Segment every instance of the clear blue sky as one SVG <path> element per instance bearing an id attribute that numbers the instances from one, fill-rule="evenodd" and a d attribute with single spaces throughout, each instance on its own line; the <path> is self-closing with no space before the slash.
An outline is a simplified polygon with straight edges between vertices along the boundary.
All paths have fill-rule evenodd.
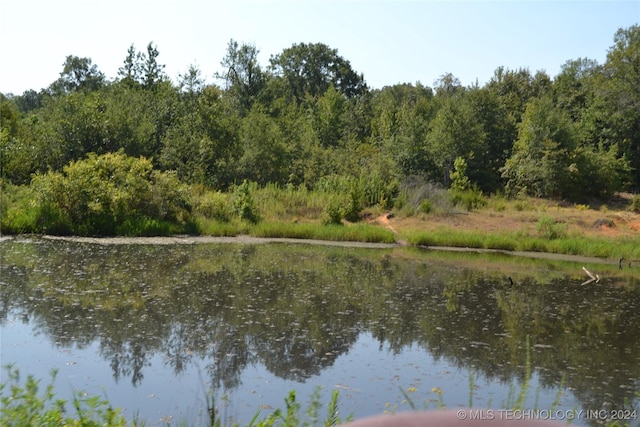
<path id="1" fill-rule="evenodd" d="M 212 75 L 218 71 L 229 39 L 255 44 L 260 51 L 261 64 L 266 68 L 269 57 L 296 43 L 325 43 L 351 62 L 353 69 L 363 73 L 370 87 L 377 88 L 403 82 L 420 82 L 431 87 L 439 76 L 450 72 L 466 86 L 478 81 L 481 86 L 488 81 L 498 66 L 514 69 L 525 67 L 533 71 L 544 70 L 553 78 L 567 60 L 585 57 L 604 63 L 608 49 L 612 46 L 615 30 L 640 23 L 640 1 L 418 1 L 367 0 L 299 1 L 237 0 L 233 1 L 191 0 L 172 1 L 164 0 L 0 0 L 0 92 L 20 94 L 27 89 L 40 90 L 58 78 L 67 54 L 90 58 L 109 79 L 115 78 L 131 44 L 141 51 L 153 40 L 159 51 L 158 62 L 166 65 L 165 72 L 174 80 L 192 64 L 198 66 L 209 83 L 216 83 Z"/>

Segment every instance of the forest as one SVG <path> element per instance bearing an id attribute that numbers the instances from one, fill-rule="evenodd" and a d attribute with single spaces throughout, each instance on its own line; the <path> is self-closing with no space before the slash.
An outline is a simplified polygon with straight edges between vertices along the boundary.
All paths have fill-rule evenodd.
<path id="1" fill-rule="evenodd" d="M 29 90 L 20 95 L 0 93 L 0 162 L 3 191 L 29 186 L 43 188 L 58 179 L 71 179 L 74 170 L 82 178 L 82 160 L 94 159 L 94 172 L 103 155 L 111 155 L 112 168 L 128 166 L 121 182 L 141 173 L 168 189 L 177 184 L 226 192 L 246 181 L 258 186 L 272 185 L 313 190 L 349 180 L 382 183 L 388 200 L 406 183 L 418 181 L 485 194 L 523 195 L 577 202 L 608 198 L 620 191 L 636 192 L 640 187 L 640 25 L 618 29 L 603 64 L 588 58 L 568 59 L 557 76 L 524 68 L 513 70 L 498 66 L 487 84 L 464 87 L 454 75 L 446 72 L 430 87 L 417 82 L 370 89 L 363 75 L 334 49 L 322 43 L 297 43 L 270 57 L 268 65 L 258 63 L 259 47 L 230 39 L 215 84 L 206 84 L 203 71 L 192 65 L 174 81 L 165 74 L 158 47 L 151 42 L 143 51 L 131 45 L 115 78 L 107 78 L 90 59 L 68 55 L 58 79 L 41 91 Z"/>

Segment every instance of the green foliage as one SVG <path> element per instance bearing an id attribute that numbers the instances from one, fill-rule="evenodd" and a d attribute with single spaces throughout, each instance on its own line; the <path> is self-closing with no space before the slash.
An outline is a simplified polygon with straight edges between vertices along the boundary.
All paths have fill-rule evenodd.
<path id="1" fill-rule="evenodd" d="M 564 112 L 555 107 L 550 98 L 536 99 L 528 104 L 522 122 L 519 127 L 518 139 L 514 144 L 513 153 L 503 168 L 503 178 L 507 179 L 507 189 L 512 195 L 522 191 L 527 194 L 539 197 L 573 197 L 580 196 L 578 185 L 578 168 L 574 161 L 575 135 L 572 124 Z"/>
<path id="2" fill-rule="evenodd" d="M 242 184 L 238 186 L 235 191 L 233 201 L 233 209 L 235 213 L 240 219 L 248 221 L 252 223 L 257 223 L 259 220 L 259 214 L 256 208 L 252 194 L 250 183 L 245 179 Z"/>
<path id="3" fill-rule="evenodd" d="M 14 185 L 4 180 L 0 180 L 0 230 L 6 234 L 20 234 L 32 232 L 35 228 L 37 220 L 36 210 L 32 207 L 32 201 L 35 195 L 29 186 L 22 186 Z"/>
<path id="4" fill-rule="evenodd" d="M 40 381 L 29 375 L 24 382 L 21 382 L 19 369 L 9 365 L 4 367 L 8 381 L 0 384 L 0 415 L 4 426 L 11 427 L 27 426 L 50 427 L 66 426 L 77 427 L 120 427 L 128 425 L 126 419 L 120 414 L 120 410 L 112 408 L 109 402 L 96 396 L 90 397 L 85 397 L 80 393 L 75 394 L 72 405 L 76 412 L 76 417 L 69 416 L 67 407 L 69 402 L 55 398 L 53 383 L 56 377 L 57 371 L 51 371 L 51 382 L 41 389 Z"/>
<path id="5" fill-rule="evenodd" d="M 296 101 L 301 102 L 308 94 L 312 97 L 321 96 L 332 85 L 344 95 L 349 98 L 360 96 L 365 92 L 367 88 L 362 75 L 357 74 L 351 67 L 350 62 L 338 55 L 337 50 L 321 43 L 299 43 L 285 49 L 279 54 L 272 57 L 270 61 L 275 73 L 283 78 L 292 96 Z"/>
<path id="6" fill-rule="evenodd" d="M 631 203 L 629 207 L 630 210 L 636 212 L 640 212 L 640 195 L 636 195 L 638 194 L 632 196 Z"/>
<path id="7" fill-rule="evenodd" d="M 486 199 L 480 190 L 477 186 L 472 186 L 474 187 L 466 190 L 457 190 L 455 189 L 449 190 L 450 197 L 452 202 L 454 206 L 461 206 L 467 211 L 471 211 L 485 206 L 487 203 Z"/>
<path id="8" fill-rule="evenodd" d="M 323 225 L 330 225 L 328 224 L 341 225 L 342 223 L 342 219 L 344 215 L 343 208 L 343 199 L 337 196 L 333 196 L 329 198 L 329 199 L 322 214 L 321 221 Z"/>
<path id="9" fill-rule="evenodd" d="M 53 385 L 58 371 L 51 371 L 51 382 L 41 391 L 40 381 L 29 375 L 24 382 L 21 382 L 19 370 L 11 365 L 4 366 L 8 380 L 0 385 L 0 415 L 4 426 L 9 427 L 33 426 L 44 427 L 68 426 L 73 427 L 109 427 L 138 426 L 137 418 L 129 423 L 120 413 L 120 408 L 113 408 L 107 400 L 96 396 L 86 397 L 81 393 L 77 392 L 71 402 L 56 398 Z M 318 388 L 312 395 L 306 411 L 302 412 L 302 405 L 296 399 L 296 393 L 292 390 L 285 398 L 285 409 L 276 409 L 259 421 L 260 409 L 247 426 L 256 427 L 288 426 L 295 427 L 300 425 L 309 426 L 316 426 L 319 420 L 319 412 L 322 406 L 320 392 Z M 338 426 L 343 422 L 339 415 L 338 391 L 334 390 L 327 406 L 327 414 L 321 422 L 324 427 Z M 222 421 L 215 412 L 215 402 L 211 402 L 211 426 L 223 426 Z M 67 408 L 70 404 L 75 410 L 75 416 L 69 416 Z M 349 416 L 345 421 L 349 421 L 353 418 Z"/>
<path id="10" fill-rule="evenodd" d="M 598 85 L 595 90 L 597 97 L 589 109 L 590 124 L 599 140 L 603 140 L 606 146 L 616 143 L 620 144 L 620 149 L 629 161 L 633 176 L 632 180 L 636 186 L 640 185 L 640 111 L 638 107 L 640 100 L 640 86 L 637 82 L 640 78 L 640 27 L 637 23 L 627 28 L 620 28 L 614 35 L 613 39 L 614 43 L 607 53 L 607 58 L 601 78 L 597 80 Z"/>
<path id="11" fill-rule="evenodd" d="M 267 77 L 265 72 L 263 72 L 258 61 L 259 50 L 255 45 L 242 43 L 241 45 L 236 41 L 232 39 L 228 42 L 225 56 L 220 63 L 224 70 L 224 74 L 217 74 L 216 77 L 224 80 L 226 84 L 226 89 L 228 94 L 232 98 L 236 108 L 243 114 L 250 110 L 256 99 L 265 86 Z"/>
<path id="12" fill-rule="evenodd" d="M 422 85 L 399 84 L 370 91 L 364 80 L 336 50 L 322 44 L 296 44 L 271 57 L 269 67 L 259 65 L 257 46 L 230 41 L 222 65 L 225 72 L 216 76 L 226 83 L 223 88 L 206 84 L 194 66 L 174 86 L 158 61 L 159 51 L 151 42 L 142 53 L 131 46 L 116 79 L 108 80 L 88 58 L 67 56 L 60 78 L 43 92 L 28 91 L 21 96 L 0 96 L 0 177 L 14 184 L 30 184 L 33 174 L 63 173 L 63 167 L 94 153 L 98 155 L 122 151 L 130 156 L 153 159 L 152 170 L 175 171 L 178 180 L 188 184 L 200 184 L 225 191 L 245 179 L 263 186 L 294 184 L 351 197 L 343 203 L 343 214 L 354 222 L 366 207 L 392 208 L 400 189 L 398 183 L 414 176 L 461 192 L 473 189 L 474 184 L 485 193 L 505 190 L 510 197 L 518 194 L 567 199 L 581 203 L 593 197 L 605 198 L 640 185 L 639 99 L 638 77 L 639 25 L 617 30 L 604 65 L 588 59 L 569 60 L 553 82 L 544 72 L 530 73 L 528 69 L 508 70 L 500 66 L 486 86 L 463 87 L 455 76 L 445 73 L 433 89 Z M 40 230 L 46 222 L 48 232 L 115 228 L 109 216 L 92 212 L 94 225 L 79 225 L 67 216 L 67 207 L 39 206 Z M 429 198 L 435 212 L 450 212 L 453 208 L 443 197 L 423 197 L 405 201 L 406 212 L 418 212 L 422 199 Z M 17 229 L 27 229 L 30 214 L 14 209 L 10 215 Z M 455 196 L 469 210 L 474 203 L 473 197 Z"/>
<path id="13" fill-rule="evenodd" d="M 151 162 L 144 158 L 127 157 L 121 152 L 98 156 L 91 153 L 87 159 L 70 163 L 61 173 L 55 172 L 35 176 L 32 182 L 37 220 L 35 232 L 87 235 L 110 235 L 122 233 L 139 235 L 163 234 L 188 228 L 190 219 L 190 200 L 186 190 L 173 174 L 153 170 Z"/>
<path id="14" fill-rule="evenodd" d="M 420 202 L 420 204 L 417 210 L 421 213 L 427 214 L 431 213 L 432 209 L 433 209 L 431 201 L 429 199 L 425 199 Z"/>
<path id="15" fill-rule="evenodd" d="M 468 191 L 471 187 L 471 183 L 467 175 L 467 163 L 464 158 L 460 157 L 456 157 L 454 161 L 454 169 L 450 172 L 450 176 L 451 182 L 450 188 L 457 191 Z"/>
<path id="16" fill-rule="evenodd" d="M 194 214 L 199 215 L 205 218 L 224 222 L 228 222 L 231 218 L 232 212 L 227 195 L 219 191 L 213 192 L 208 191 L 195 201 L 194 208 Z"/>
<path id="17" fill-rule="evenodd" d="M 285 182 L 289 174 L 289 166 L 287 149 L 283 143 L 284 138 L 277 122 L 255 107 L 243 120 L 240 133 L 240 140 L 243 152 L 238 162 L 237 174 L 240 178 L 256 182 L 260 185 L 264 185 L 270 182 Z"/>
<path id="18" fill-rule="evenodd" d="M 374 172 L 364 175 L 359 178 L 347 175 L 332 175 L 323 177 L 316 183 L 316 190 L 322 192 L 333 195 L 331 202 L 332 206 L 327 205 L 324 213 L 329 213 L 328 210 L 341 210 L 342 218 L 352 222 L 358 221 L 360 213 L 364 207 L 378 205 L 382 208 L 385 209 L 391 206 L 393 200 L 398 192 L 398 187 L 396 181 L 386 179 L 379 173 Z"/>
<path id="19" fill-rule="evenodd" d="M 555 219 L 549 216 L 545 215 L 540 217 L 536 225 L 536 230 L 541 238 L 551 240 L 563 238 L 567 237 L 567 225 L 562 223 L 558 223 Z"/>
<path id="20" fill-rule="evenodd" d="M 430 125 L 431 129 L 427 136 L 427 158 L 431 161 L 435 168 L 429 172 L 429 178 L 435 182 L 440 182 L 446 187 L 448 186 L 454 159 L 461 157 L 472 162 L 475 152 L 482 153 L 486 151 L 486 136 L 478 119 L 474 114 L 471 104 L 464 96 L 460 98 L 446 98 Z M 470 175 L 487 165 L 469 164 L 469 171 L 464 170 L 463 175 Z M 459 162 L 459 168 L 465 165 Z"/>

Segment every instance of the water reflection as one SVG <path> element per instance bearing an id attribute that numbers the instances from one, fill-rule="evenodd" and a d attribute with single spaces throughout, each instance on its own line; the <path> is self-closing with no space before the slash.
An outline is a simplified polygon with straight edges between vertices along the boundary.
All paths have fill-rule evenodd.
<path id="1" fill-rule="evenodd" d="M 583 276 L 571 276 L 555 265 L 537 264 L 510 286 L 506 271 L 458 266 L 461 255 L 439 255 L 403 250 L 364 250 L 284 244 L 258 245 L 215 244 L 164 246 L 140 245 L 103 245 L 34 239 L 1 243 L 0 323 L 12 316 L 30 324 L 59 347 L 85 348 L 97 344 L 99 356 L 108 362 L 116 381 L 126 380 L 137 386 L 143 383 L 151 359 L 160 355 L 177 376 L 198 360 L 206 361 L 205 372 L 214 388 L 230 390 L 239 387 L 242 371 L 257 363 L 281 379 L 302 383 L 323 373 L 365 333 L 398 355 L 409 346 L 420 346 L 434 357 L 501 383 L 525 378 L 528 336 L 532 363 L 543 387 L 556 387 L 563 380 L 585 409 L 626 408 L 640 389 L 640 293 L 638 284 L 628 277 L 610 277 L 582 287 Z"/>

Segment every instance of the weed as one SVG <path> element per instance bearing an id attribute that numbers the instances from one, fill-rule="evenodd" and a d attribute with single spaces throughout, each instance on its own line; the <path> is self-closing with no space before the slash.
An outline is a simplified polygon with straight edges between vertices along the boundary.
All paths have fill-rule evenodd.
<path id="1" fill-rule="evenodd" d="M 77 418 L 68 417 L 65 407 L 69 403 L 61 399 L 56 399 L 53 389 L 53 384 L 58 373 L 54 369 L 51 373 L 51 382 L 41 390 L 40 381 L 30 375 L 21 383 L 19 370 L 11 365 L 7 365 L 3 368 L 7 371 L 8 382 L 0 384 L 0 393 L 1 397 L 0 414 L 4 424 L 8 426 L 24 426 L 55 427 L 63 425 L 77 427 L 110 426 L 127 426 L 127 422 L 118 409 L 112 407 L 107 400 L 96 397 L 85 397 L 79 394 L 74 395 L 72 405 L 76 412 Z M 9 394 L 4 394 L 6 388 Z M 135 419 L 132 424 L 137 425 Z"/>
<path id="2" fill-rule="evenodd" d="M 547 215 L 542 215 L 539 219 L 536 225 L 536 229 L 540 237 L 545 239 L 552 240 L 567 237 L 567 225 L 565 224 L 559 223 L 553 218 Z"/>
<path id="3" fill-rule="evenodd" d="M 419 206 L 418 210 L 420 213 L 429 214 L 432 210 L 432 204 L 430 200 L 429 199 L 426 199 L 422 200 Z"/>
<path id="4" fill-rule="evenodd" d="M 73 427 L 107 427 L 144 426 L 144 422 L 140 422 L 137 415 L 129 423 L 120 413 L 120 408 L 113 408 L 107 400 L 96 396 L 84 397 L 79 392 L 75 394 L 69 405 L 75 409 L 75 415 L 69 415 L 66 408 L 70 403 L 62 399 L 56 399 L 53 386 L 57 373 L 54 369 L 51 373 L 51 382 L 41 389 L 40 382 L 30 375 L 21 383 L 19 370 L 11 365 L 4 366 L 7 373 L 8 382 L 0 384 L 0 417 L 3 426 L 27 426 L 50 427 L 66 426 Z M 295 391 L 290 391 L 285 400 L 285 410 L 279 408 L 259 420 L 261 409 L 257 410 L 247 427 L 263 427 L 282 426 L 293 427 L 301 425 L 308 426 L 316 426 L 319 420 L 319 413 L 322 406 L 319 388 L 312 395 L 307 410 L 303 412 L 301 404 L 297 401 Z M 337 426 L 343 422 L 339 412 L 339 392 L 335 389 L 327 406 L 327 411 L 321 423 L 326 427 Z M 207 411 L 209 415 L 209 422 L 212 427 L 220 427 L 224 424 L 217 411 L 214 398 L 207 398 Z M 348 416 L 344 421 L 349 422 L 353 416 Z M 185 421 L 179 425 L 187 425 Z"/>
<path id="5" fill-rule="evenodd" d="M 486 199 L 481 192 L 478 187 L 474 187 L 466 190 L 453 189 L 449 191 L 451 201 L 454 206 L 461 206 L 467 211 L 471 211 L 477 209 L 486 205 Z"/>

